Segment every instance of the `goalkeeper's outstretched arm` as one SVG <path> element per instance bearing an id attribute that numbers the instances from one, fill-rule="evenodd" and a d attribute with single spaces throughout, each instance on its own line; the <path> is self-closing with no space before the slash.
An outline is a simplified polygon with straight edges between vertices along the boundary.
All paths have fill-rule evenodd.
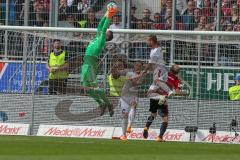
<path id="1" fill-rule="evenodd" d="M 106 20 L 106 16 L 104 16 L 100 21 L 98 25 L 97 32 L 97 36 L 101 35 L 103 26 Z"/>
<path id="2" fill-rule="evenodd" d="M 107 31 L 107 29 L 110 23 L 111 17 L 117 13 L 117 8 L 116 4 L 112 5 L 114 3 L 110 3 L 108 6 L 108 10 L 105 15 L 101 20 L 98 25 L 97 33 L 96 37 L 88 46 L 86 50 L 86 55 L 94 56 L 97 57 L 99 56 L 102 50 L 105 46 L 106 41 L 108 41 L 112 40 L 113 36 L 112 32 L 111 31 Z M 109 5 L 112 6 L 116 6 L 114 7 L 109 7 Z"/>
<path id="3" fill-rule="evenodd" d="M 117 6 L 115 3 L 110 3 L 110 5 L 109 3 L 107 7 L 107 11 L 106 13 L 99 23 L 98 26 L 97 31 L 97 35 L 102 35 L 100 34 L 104 33 L 103 35 L 105 34 L 110 23 L 110 21 L 112 18 L 117 12 L 118 11 Z"/>

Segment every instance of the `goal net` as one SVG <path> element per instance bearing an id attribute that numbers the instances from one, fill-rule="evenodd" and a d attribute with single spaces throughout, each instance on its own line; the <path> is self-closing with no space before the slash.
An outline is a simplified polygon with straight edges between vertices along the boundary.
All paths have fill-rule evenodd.
<path id="1" fill-rule="evenodd" d="M 114 32 L 114 41 L 107 43 L 98 60 L 98 84 L 105 92 L 114 106 L 115 113 L 113 117 L 109 117 L 108 112 L 100 117 L 98 105 L 92 98 L 87 95 L 85 88 L 81 86 L 80 79 L 80 69 L 87 44 L 95 37 L 95 31 L 91 30 L 76 30 L 76 32 L 70 32 L 66 30 L 58 31 L 39 31 L 32 29 L 32 31 L 6 30 L 1 30 L 0 52 L 2 58 L 0 62 L 0 67 L 1 71 L 0 78 L 0 97 L 1 111 L 7 113 L 8 117 L 8 122 L 20 122 L 33 124 L 35 135 L 39 124 L 89 125 L 92 126 L 112 126 L 116 127 L 121 126 L 121 110 L 118 104 L 120 98 L 110 96 L 109 84 L 108 77 L 110 74 L 111 67 L 121 61 L 124 68 L 130 68 L 137 60 L 147 64 L 150 54 L 150 49 L 146 43 L 146 38 L 150 32 L 130 32 L 126 33 Z M 174 97 L 169 99 L 169 128 L 174 129 L 182 129 L 190 125 L 197 126 L 201 129 L 209 129 L 214 122 L 219 130 L 229 130 L 229 125 L 232 119 L 239 119 L 240 111 L 240 101 L 229 101 L 228 89 L 235 84 L 234 79 L 236 75 L 240 74 L 240 40 L 239 35 L 202 35 L 191 32 L 185 32 L 188 34 L 179 34 L 179 32 L 162 32 L 158 31 L 156 34 L 163 53 L 166 64 L 169 68 L 174 63 L 181 64 L 181 69 L 182 89 L 188 93 L 188 97 Z M 48 71 L 45 66 L 48 61 L 49 54 L 53 48 L 53 42 L 56 38 L 60 40 L 62 49 L 68 53 L 68 57 L 67 61 L 70 67 L 67 81 L 66 94 L 56 92 L 56 94 L 49 94 L 48 81 Z M 149 102 L 146 93 L 152 80 L 149 72 L 140 88 L 139 95 L 140 101 L 133 127 L 140 128 L 144 127 L 148 116 Z M 152 127 L 159 128 L 160 124 L 160 118 L 157 118 Z M 7 41 L 3 40 L 7 37 Z"/>

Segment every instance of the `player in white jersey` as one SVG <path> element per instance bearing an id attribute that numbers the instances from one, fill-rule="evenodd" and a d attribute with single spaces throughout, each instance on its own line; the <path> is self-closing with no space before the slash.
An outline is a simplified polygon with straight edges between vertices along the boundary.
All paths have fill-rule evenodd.
<path id="1" fill-rule="evenodd" d="M 134 65 L 133 70 L 126 70 L 123 72 L 121 72 L 121 74 L 125 74 L 127 78 L 127 79 L 122 89 L 120 101 L 121 110 L 122 114 L 122 136 L 119 138 L 122 140 L 127 140 L 127 136 L 126 134 L 131 132 L 132 123 L 133 123 L 136 113 L 136 108 L 138 104 L 138 91 L 139 86 L 141 83 L 141 78 L 139 78 L 140 73 L 141 75 L 142 63 L 140 62 L 136 62 Z"/>
<path id="2" fill-rule="evenodd" d="M 168 93 L 168 97 L 175 93 L 175 91 L 170 88 L 166 83 L 166 82 L 168 78 L 168 71 L 165 65 L 163 54 L 161 51 L 161 49 L 158 43 L 156 35 L 150 35 L 147 39 L 147 43 L 151 48 L 150 58 L 148 63 L 144 71 L 143 70 L 143 74 L 147 73 L 148 70 L 153 70 L 153 82 L 149 89 L 150 90 L 154 90 L 160 88 L 167 93 Z M 166 97 L 164 96 L 160 96 L 154 97 L 155 95 L 148 94 L 149 97 L 159 99 L 159 101 L 160 105 L 164 103 Z"/>

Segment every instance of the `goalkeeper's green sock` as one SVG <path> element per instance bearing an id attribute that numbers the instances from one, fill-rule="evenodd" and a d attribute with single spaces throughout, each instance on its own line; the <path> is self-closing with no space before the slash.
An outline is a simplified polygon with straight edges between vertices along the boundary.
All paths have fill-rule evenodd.
<path id="1" fill-rule="evenodd" d="M 96 91 L 97 90 L 91 89 L 87 91 L 87 94 L 89 94 L 89 96 L 93 98 L 99 105 L 100 107 L 103 106 L 104 102 L 103 102 L 101 97 L 100 97 Z"/>
<path id="2" fill-rule="evenodd" d="M 95 93 L 98 94 L 99 98 L 100 97 L 104 104 L 104 107 L 105 105 L 108 109 L 110 117 L 112 117 L 114 113 L 114 110 L 112 109 L 114 109 L 112 104 L 111 104 L 106 96 L 106 95 L 103 90 L 99 89 L 95 89 Z"/>
<path id="3" fill-rule="evenodd" d="M 114 109 L 112 105 L 106 96 L 105 92 L 103 91 L 105 90 L 97 89 L 95 90 L 96 92 L 103 101 L 106 107 L 107 105 L 108 108 L 110 117 L 112 117 L 114 113 Z"/>
<path id="4" fill-rule="evenodd" d="M 110 103 L 110 102 L 106 96 L 106 95 L 104 91 L 105 90 L 99 89 L 95 89 L 95 91 L 99 96 L 105 104 L 109 105 Z"/>

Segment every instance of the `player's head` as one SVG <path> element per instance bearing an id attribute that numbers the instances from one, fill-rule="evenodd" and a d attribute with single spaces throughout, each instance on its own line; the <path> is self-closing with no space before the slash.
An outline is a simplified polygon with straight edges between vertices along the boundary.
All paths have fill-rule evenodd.
<path id="1" fill-rule="evenodd" d="M 143 11 L 143 17 L 147 19 L 149 19 L 151 15 L 151 11 L 149 9 L 145 8 Z"/>
<path id="2" fill-rule="evenodd" d="M 61 48 L 61 43 L 59 39 L 55 39 L 54 41 L 53 39 L 53 48 L 56 50 L 60 50 Z"/>
<path id="3" fill-rule="evenodd" d="M 113 66 L 111 67 L 118 70 L 122 70 L 126 67 L 125 66 L 124 60 L 118 57 L 114 58 L 116 57 L 113 57 L 111 66 Z"/>
<path id="4" fill-rule="evenodd" d="M 87 19 L 90 21 L 95 21 L 96 19 L 95 12 L 91 9 L 89 9 L 87 13 Z"/>
<path id="5" fill-rule="evenodd" d="M 106 35 L 106 41 L 111 41 L 113 38 L 113 32 L 109 30 L 107 30 Z"/>
<path id="6" fill-rule="evenodd" d="M 142 67 L 142 63 L 139 61 L 137 62 L 135 62 L 134 65 L 134 71 L 137 72 L 141 72 Z"/>
<path id="7" fill-rule="evenodd" d="M 240 85 L 240 75 L 238 75 L 235 77 L 236 85 Z"/>
<path id="8" fill-rule="evenodd" d="M 120 59 L 116 61 L 116 65 L 114 66 L 116 66 L 118 70 L 124 70 L 124 64 L 123 60 Z"/>
<path id="9" fill-rule="evenodd" d="M 151 47 L 153 47 L 158 44 L 157 38 L 155 34 L 154 36 L 153 34 L 149 36 L 148 35 L 146 43 Z"/>
<path id="10" fill-rule="evenodd" d="M 124 70 L 124 66 L 125 68 L 123 60 L 119 59 L 117 59 L 113 62 L 112 66 L 112 70 L 113 69 L 120 71 L 118 70 Z M 117 73 L 112 73 L 112 75 L 113 79 L 117 79 L 120 78 L 121 75 L 120 74 L 116 72 Z"/>
<path id="11" fill-rule="evenodd" d="M 180 70 L 180 66 L 176 64 L 173 64 L 170 70 L 174 75 L 177 75 L 178 74 Z"/>

